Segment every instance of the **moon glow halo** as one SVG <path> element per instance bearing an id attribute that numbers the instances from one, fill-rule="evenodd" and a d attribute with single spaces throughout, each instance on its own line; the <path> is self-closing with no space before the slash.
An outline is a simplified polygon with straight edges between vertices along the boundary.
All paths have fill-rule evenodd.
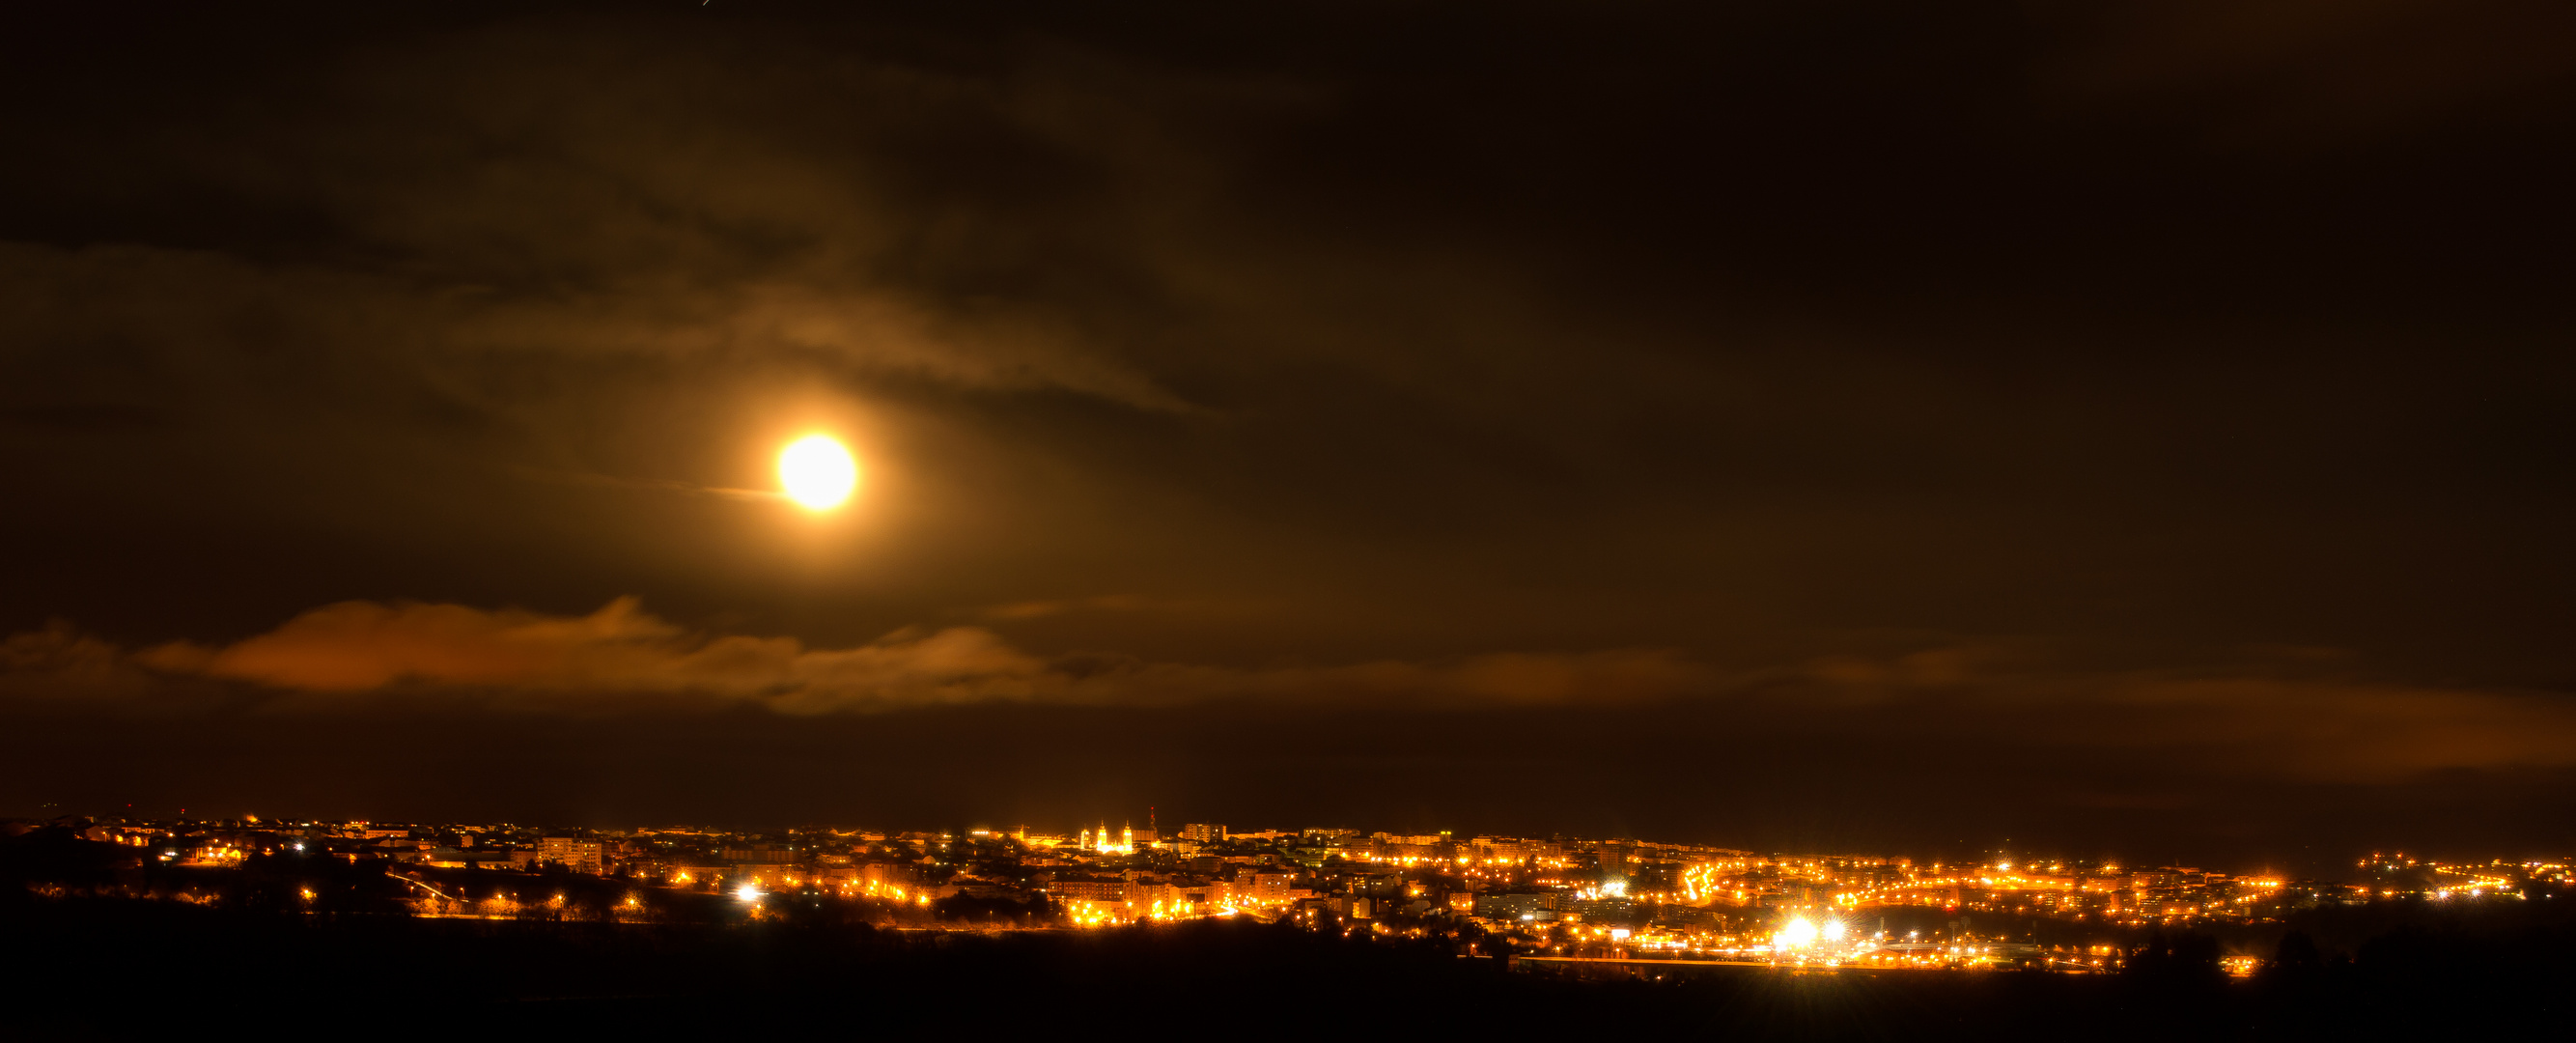
<path id="1" fill-rule="evenodd" d="M 779 478 L 786 496 L 808 510 L 823 511 L 838 507 L 850 498 L 858 481 L 857 464 L 847 448 L 829 435 L 813 434 L 796 440 L 783 449 L 778 459 Z"/>

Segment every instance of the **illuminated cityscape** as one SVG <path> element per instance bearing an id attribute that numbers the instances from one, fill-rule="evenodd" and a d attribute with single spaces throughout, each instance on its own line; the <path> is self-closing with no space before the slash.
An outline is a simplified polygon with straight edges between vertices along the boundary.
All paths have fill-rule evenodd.
<path id="1" fill-rule="evenodd" d="M 1746 964 L 1792 968 L 2117 970 L 2144 933 L 2278 924 L 2301 912 L 2382 904 L 2549 900 L 2576 883 L 2569 859 L 2449 863 L 2374 852 L 2341 881 L 2200 869 L 1997 857 L 1961 864 L 1859 855 L 1801 855 L 1627 839 L 1393 833 L 1334 828 L 1240 830 L 1193 822 L 1174 834 L 1103 822 L 1067 833 L 989 828 L 950 833 L 826 828 L 740 833 L 675 826 L 612 830 L 554 830 L 516 825 L 277 821 L 252 818 L 178 822 L 64 820 L 49 828 L 120 855 L 113 879 L 90 886 L 98 894 L 216 906 L 237 899 L 232 875 L 322 865 L 382 874 L 403 913 L 420 918 L 653 923 L 679 916 L 756 922 L 829 902 L 862 921 L 917 930 L 1080 930 L 1211 919 L 1339 925 L 1354 937 L 1438 938 L 1476 955 L 1550 964 Z M 331 912 L 336 901 L 304 883 L 297 892 L 302 912 Z M 2261 960 L 2240 953 L 2224 960 L 2229 971 L 2249 974 Z"/>

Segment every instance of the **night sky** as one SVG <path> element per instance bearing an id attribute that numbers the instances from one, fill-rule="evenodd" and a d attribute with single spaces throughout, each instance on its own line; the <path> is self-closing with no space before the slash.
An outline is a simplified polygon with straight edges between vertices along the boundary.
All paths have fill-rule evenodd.
<path id="1" fill-rule="evenodd" d="M 146 5 L 101 1 L 14 9 L 0 33 L 0 635 L 0 814 L 136 813 L 919 828 L 1161 822 L 1633 836 L 1768 850 L 2045 854 L 2309 869 L 2377 847 L 2489 857 L 2576 848 L 2576 5 L 2438 0 L 1192 4 L 682 2 Z M 849 506 L 817 514 L 770 496 L 779 446 L 814 431 L 847 441 L 865 474 Z"/>

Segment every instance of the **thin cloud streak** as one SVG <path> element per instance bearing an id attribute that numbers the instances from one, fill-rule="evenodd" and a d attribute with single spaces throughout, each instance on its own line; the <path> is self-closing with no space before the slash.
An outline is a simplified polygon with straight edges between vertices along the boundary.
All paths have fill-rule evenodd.
<path id="1" fill-rule="evenodd" d="M 670 479 L 644 479 L 593 473 L 561 471 L 527 467 L 512 467 L 511 473 L 533 480 L 573 485 L 668 492 L 754 502 L 790 503 L 792 499 L 783 491 L 713 486 Z"/>

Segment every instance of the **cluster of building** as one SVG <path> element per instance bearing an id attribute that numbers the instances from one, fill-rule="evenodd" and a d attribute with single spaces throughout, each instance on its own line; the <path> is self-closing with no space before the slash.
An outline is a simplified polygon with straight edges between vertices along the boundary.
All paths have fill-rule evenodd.
<path id="1" fill-rule="evenodd" d="M 711 892 L 753 903 L 786 892 L 919 906 L 947 902 L 1014 911 L 1022 924 L 1093 926 L 1231 916 L 1330 918 L 1378 933 L 1477 931 L 1571 958 L 1608 951 L 1890 966 L 1977 964 L 2098 965 L 2104 954 L 1981 937 L 1965 927 L 1972 913 L 2126 926 L 2170 926 L 2275 919 L 2304 908 L 2407 898 L 2439 900 L 2571 883 L 2563 860 L 2450 864 L 2377 854 L 2361 862 L 2359 881 L 2295 880 L 2182 867 L 2020 860 L 2002 854 L 1963 864 L 1868 856 L 1803 856 L 1634 840 L 1370 833 L 1336 827 L 1244 832 L 1198 822 L 1165 836 L 1149 814 L 1146 826 L 1098 824 L 1066 834 L 984 829 L 950 833 L 818 829 L 752 834 L 680 827 L 556 832 L 507 824 L 466 825 L 240 821 L 181 823 L 107 822 L 84 825 L 88 840 L 131 846 L 159 864 L 225 866 L 284 852 L 429 870 L 583 874 L 623 879 L 632 887 Z M 1890 931 L 1886 913 L 1907 910 L 1932 927 Z"/>

